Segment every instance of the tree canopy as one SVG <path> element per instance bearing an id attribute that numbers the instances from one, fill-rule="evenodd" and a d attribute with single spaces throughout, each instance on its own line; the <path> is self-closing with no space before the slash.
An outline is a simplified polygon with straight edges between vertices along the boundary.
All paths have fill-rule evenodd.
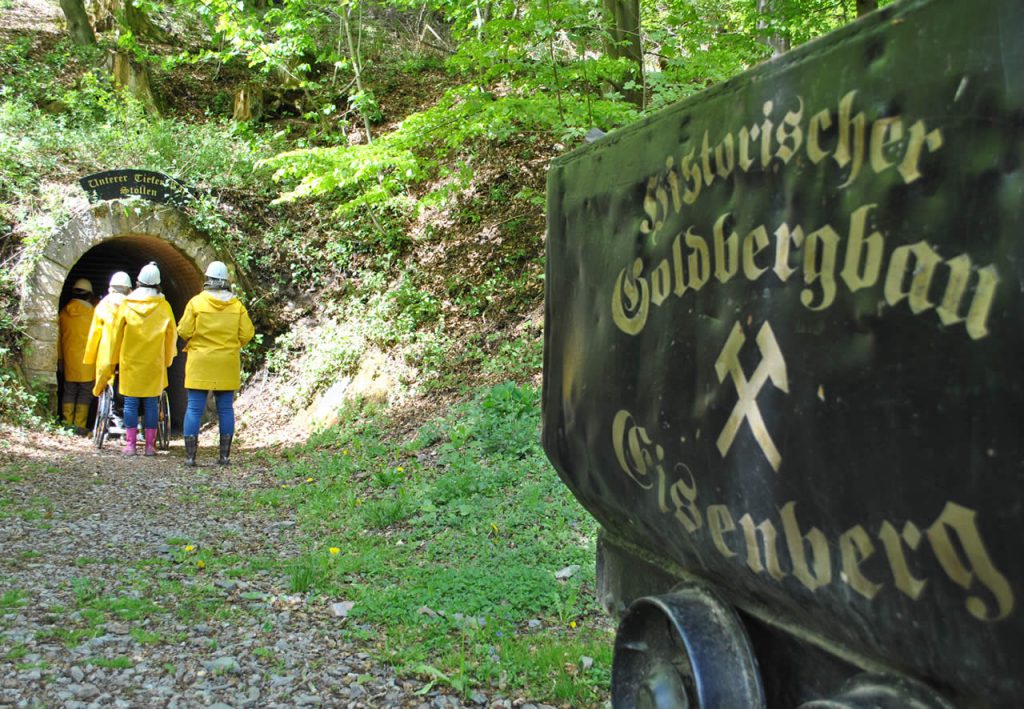
<path id="1" fill-rule="evenodd" d="M 289 112 L 315 125 L 305 143 L 266 162 L 284 186 L 282 200 L 331 193 L 351 196 L 352 205 L 386 202 L 429 171 L 423 148 L 444 152 L 470 136 L 498 138 L 511 129 L 552 131 L 566 141 L 578 140 L 593 126 L 606 131 L 722 80 L 783 50 L 829 31 L 874 8 L 872 0 L 528 0 L 109 0 L 93 3 L 94 12 L 113 20 L 119 47 L 133 51 L 139 60 L 154 59 L 154 42 L 163 42 L 160 61 L 242 67 L 252 75 L 243 97 L 235 96 L 235 118 L 249 119 L 269 110 Z M 373 133 L 382 113 L 373 87 L 362 78 L 386 65 L 401 71 L 431 65 L 447 71 L 451 88 L 434 115 L 411 116 L 386 142 L 376 146 Z M 61 0 L 77 42 L 88 41 L 81 26 L 80 0 Z M 91 20 L 102 27 L 103 16 Z"/>

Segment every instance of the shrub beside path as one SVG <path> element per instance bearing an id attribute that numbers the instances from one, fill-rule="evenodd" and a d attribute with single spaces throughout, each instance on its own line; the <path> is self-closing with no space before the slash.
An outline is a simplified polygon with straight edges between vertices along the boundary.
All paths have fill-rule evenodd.
<path id="1" fill-rule="evenodd" d="M 369 651 L 374 629 L 355 627 L 331 605 L 336 600 L 291 593 L 280 562 L 298 553 L 298 529 L 286 511 L 275 516 L 244 503 L 247 492 L 275 484 L 268 468 L 243 449 L 235 449 L 231 468 L 215 466 L 215 449 L 201 446 L 199 470 L 185 469 L 180 440 L 154 458 L 120 456 L 120 440 L 110 440 L 100 452 L 84 439 L 0 427 L 0 707 L 398 707 L 523 706 L 523 702 L 476 695 L 466 699 L 411 679 L 397 678 L 391 668 L 375 663 Z"/>

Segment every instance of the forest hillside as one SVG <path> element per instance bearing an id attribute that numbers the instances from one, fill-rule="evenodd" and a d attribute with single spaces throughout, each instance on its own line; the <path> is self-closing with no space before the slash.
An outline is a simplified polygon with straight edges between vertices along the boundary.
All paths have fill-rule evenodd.
<path id="1" fill-rule="evenodd" d="M 551 158 L 581 144 L 587 131 L 613 129 L 856 17 L 854 4 L 780 0 L 769 15 L 749 2 L 682 3 L 644 11 L 625 30 L 595 5 L 567 0 L 559 4 L 491 6 L 486 13 L 456 3 L 418 6 L 290 1 L 267 6 L 186 0 L 162 3 L 80 2 L 91 35 L 84 41 L 72 38 L 64 12 L 48 0 L 2 0 L 0 192 L 0 255 L 5 265 L 0 290 L 6 316 L 0 323 L 0 360 L 8 373 L 22 354 L 17 288 L 40 244 L 87 203 L 77 177 L 123 167 L 166 173 L 197 195 L 185 208 L 194 227 L 240 269 L 259 337 L 247 350 L 245 371 L 262 416 L 278 415 L 265 428 L 284 430 L 339 381 L 357 377 L 355 392 L 388 404 L 416 400 L 416 408 L 507 379 L 536 383 L 540 367 L 546 167 Z M 0 415 L 16 419 L 32 404 L 9 373 Z M 614 37 L 641 31 L 644 50 Z"/>
<path id="2" fill-rule="evenodd" d="M 876 5 L 862 0 L 669 0 L 662 2 L 551 0 L 540 2 L 234 0 L 0 0 L 0 449 L 9 460 L 0 471 L 0 529 L 20 542 L 0 570 L 0 673 L 15 678 L 0 691 L 46 704 L 62 699 L 90 700 L 112 681 L 111 697 L 176 696 L 183 702 L 314 704 L 344 699 L 353 705 L 446 706 L 450 704 L 601 706 L 607 699 L 612 635 L 594 593 L 594 522 L 563 487 L 538 445 L 542 371 L 546 172 L 550 160 L 584 144 L 588 132 L 614 130 L 852 20 Z M 99 451 L 59 425 L 52 387 L 33 379 L 26 363 L 40 352 L 26 287 L 71 225 L 92 209 L 80 178 L 125 168 L 168 175 L 190 195 L 175 205 L 199 251 L 231 262 L 235 289 L 255 322 L 256 336 L 244 350 L 234 465 L 229 476 L 212 467 L 183 471 L 179 430 L 168 451 L 140 464 L 120 458 L 115 440 Z M 55 524 L 77 552 L 72 565 L 55 561 L 48 535 Z M 111 516 L 104 527 L 80 538 L 94 497 Z M 323 648 L 344 646 L 346 671 L 324 674 Z M 124 197 L 112 208 L 141 215 L 151 208 L 144 197 Z M 187 282 L 207 264 L 175 266 Z M 117 651 L 117 642 L 134 642 L 137 654 Z"/>

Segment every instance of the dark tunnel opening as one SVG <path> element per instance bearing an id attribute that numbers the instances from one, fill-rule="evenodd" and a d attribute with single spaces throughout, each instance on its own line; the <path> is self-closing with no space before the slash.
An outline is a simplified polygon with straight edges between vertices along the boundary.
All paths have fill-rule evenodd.
<path id="1" fill-rule="evenodd" d="M 111 276 L 118 271 L 126 271 L 135 283 L 141 267 L 154 260 L 160 268 L 162 292 L 168 301 L 176 319 L 180 319 L 189 300 L 202 290 L 203 276 L 198 266 L 171 244 L 153 236 L 131 235 L 109 239 L 88 250 L 69 271 L 61 292 L 60 308 L 70 299 L 72 285 L 79 278 L 87 278 L 91 283 L 97 299 L 106 295 Z M 172 430 L 180 433 L 187 399 L 184 385 L 185 353 L 181 352 L 183 341 L 179 338 L 177 355 L 168 371 L 168 396 L 170 405 Z"/>

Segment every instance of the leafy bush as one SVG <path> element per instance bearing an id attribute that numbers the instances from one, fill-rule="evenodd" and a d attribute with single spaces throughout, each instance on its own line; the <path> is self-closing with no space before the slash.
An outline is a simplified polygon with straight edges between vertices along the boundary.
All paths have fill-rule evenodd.
<path id="1" fill-rule="evenodd" d="M 43 423 L 39 413 L 41 409 L 41 395 L 28 389 L 17 369 L 17 362 L 19 358 L 24 337 L 14 318 L 18 304 L 18 300 L 12 275 L 9 270 L 0 270 L 0 422 L 28 426 L 39 426 Z"/>
<path id="2" fill-rule="evenodd" d="M 398 129 L 379 138 L 372 144 L 292 150 L 260 161 L 259 166 L 273 171 L 272 178 L 285 185 L 285 191 L 278 199 L 283 202 L 333 193 L 341 195 L 343 213 L 349 213 L 365 205 L 414 207 L 408 195 L 409 187 L 423 181 L 436 170 L 437 162 L 452 155 L 476 140 L 503 141 L 520 131 L 549 131 L 571 137 L 583 135 L 595 121 L 609 129 L 636 119 L 636 111 L 620 102 L 597 100 L 584 103 L 564 104 L 549 95 L 496 97 L 471 85 L 450 90 L 432 108 L 406 117 Z"/>

